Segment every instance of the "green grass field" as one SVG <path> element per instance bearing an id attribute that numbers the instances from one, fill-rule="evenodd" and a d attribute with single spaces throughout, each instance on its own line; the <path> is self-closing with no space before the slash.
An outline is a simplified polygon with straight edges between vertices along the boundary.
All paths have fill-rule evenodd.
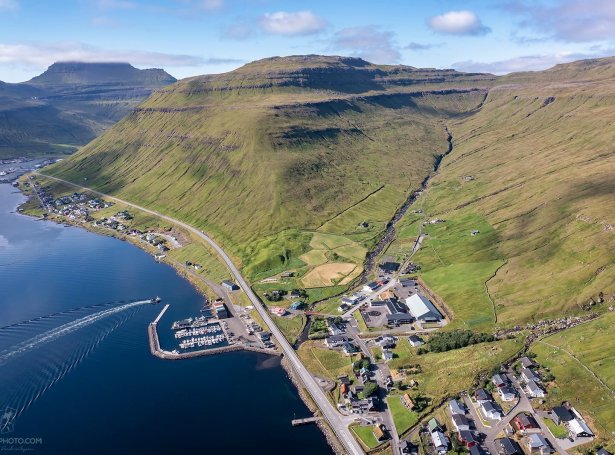
<path id="1" fill-rule="evenodd" d="M 288 341 L 292 344 L 295 342 L 298 336 L 301 332 L 305 323 L 305 316 L 300 315 L 291 318 L 289 317 L 277 317 L 273 316 L 274 322 L 280 329 Z"/>
<path id="2" fill-rule="evenodd" d="M 545 418 L 544 421 L 546 425 L 553 435 L 555 437 L 559 439 L 563 439 L 568 437 L 568 431 L 563 425 L 559 425 L 555 423 L 552 419 L 548 418 Z"/>
<path id="3" fill-rule="evenodd" d="M 364 444 L 368 449 L 372 449 L 376 447 L 381 444 L 376 440 L 373 434 L 373 425 L 367 426 L 362 426 L 356 425 L 351 427 L 352 430 L 358 438 L 358 440 Z"/>
<path id="4" fill-rule="evenodd" d="M 411 411 L 406 408 L 398 395 L 392 395 L 387 398 L 387 403 L 391 411 L 397 432 L 401 434 L 418 422 L 419 416 L 416 412 Z"/>
<path id="5" fill-rule="evenodd" d="M 404 380 L 406 384 L 412 379 L 418 382 L 418 391 L 436 401 L 452 396 L 464 390 L 470 389 L 475 379 L 480 372 L 488 372 L 510 358 L 523 347 L 522 342 L 517 340 L 506 340 L 490 343 L 483 343 L 441 353 L 430 353 L 419 355 L 414 351 L 404 346 L 394 351 L 400 356 L 388 363 L 392 370 L 396 370 L 401 367 L 411 365 L 420 365 L 421 373 L 408 375 Z"/>
<path id="6" fill-rule="evenodd" d="M 613 390 L 615 383 L 615 340 L 612 335 L 612 328 L 615 323 L 615 313 L 607 313 L 598 319 L 548 337 L 532 345 L 531 350 L 537 354 L 537 361 L 540 365 L 548 368 L 555 377 L 554 386 L 548 389 L 547 400 L 549 404 L 556 404 L 566 400 L 588 417 L 593 426 L 603 438 L 615 432 L 615 396 Z"/>
<path id="7" fill-rule="evenodd" d="M 349 357 L 340 352 L 321 347 L 323 342 L 313 341 L 308 341 L 302 344 L 297 352 L 303 363 L 310 372 L 316 375 L 335 381 L 338 376 L 342 374 L 352 374 L 352 360 L 358 356 Z"/>

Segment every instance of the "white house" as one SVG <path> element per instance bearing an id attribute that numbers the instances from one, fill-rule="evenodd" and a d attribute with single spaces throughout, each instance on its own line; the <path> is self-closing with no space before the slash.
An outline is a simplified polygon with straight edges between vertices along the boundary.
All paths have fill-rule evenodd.
<path id="1" fill-rule="evenodd" d="M 449 445 L 449 440 L 445 434 L 440 431 L 435 431 L 431 433 L 431 436 L 434 447 L 438 453 L 443 453 L 441 454 L 447 453 Z"/>
<path id="2" fill-rule="evenodd" d="M 526 385 L 526 392 L 530 397 L 539 398 L 543 398 L 545 395 L 545 393 L 540 386 L 537 385 L 536 382 L 532 381 L 528 381 Z"/>
<path id="3" fill-rule="evenodd" d="M 416 347 L 420 346 L 424 344 L 424 340 L 423 339 L 416 335 L 411 335 L 409 338 L 409 343 L 412 347 Z"/>
<path id="4" fill-rule="evenodd" d="M 458 400 L 454 399 L 449 401 L 448 406 L 449 404 L 449 409 L 452 415 L 458 414 L 459 415 L 465 415 L 466 411 L 465 406 L 461 404 Z"/>
<path id="5" fill-rule="evenodd" d="M 483 402 L 480 406 L 480 408 L 483 414 L 487 419 L 494 420 L 501 420 L 502 416 L 499 410 L 496 409 L 492 402 L 488 401 L 487 402 Z"/>
<path id="6" fill-rule="evenodd" d="M 392 360 L 394 356 L 392 351 L 388 350 L 383 350 L 382 356 L 384 361 L 388 361 Z"/>
<path id="7" fill-rule="evenodd" d="M 468 419 L 463 415 L 458 414 L 454 414 L 452 417 L 452 422 L 457 432 L 459 432 L 463 430 L 470 430 L 470 423 Z"/>
<path id="8" fill-rule="evenodd" d="M 576 418 L 568 422 L 568 428 L 571 436 L 575 438 L 582 437 L 593 437 L 594 435 L 585 422 L 580 419 Z"/>
<path id="9" fill-rule="evenodd" d="M 516 397 L 516 393 L 514 389 L 510 387 L 504 386 L 506 387 L 501 387 L 498 389 L 500 396 L 503 401 L 513 401 Z"/>
<path id="10" fill-rule="evenodd" d="M 532 370 L 527 368 L 524 368 L 521 373 L 522 378 L 526 383 L 530 381 L 539 382 L 541 380 L 539 376 Z"/>

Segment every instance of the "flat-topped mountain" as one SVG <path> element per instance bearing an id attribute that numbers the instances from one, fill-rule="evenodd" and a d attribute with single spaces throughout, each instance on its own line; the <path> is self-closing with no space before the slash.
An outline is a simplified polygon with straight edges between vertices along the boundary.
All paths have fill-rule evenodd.
<path id="1" fill-rule="evenodd" d="M 176 79 L 161 69 L 138 69 L 127 63 L 118 62 L 98 63 L 74 62 L 58 62 L 51 65 L 46 71 L 25 83 L 31 85 L 84 85 L 105 84 L 138 85 L 152 87 L 157 85 L 162 86 L 174 83 Z"/>
<path id="2" fill-rule="evenodd" d="M 174 82 L 175 78 L 160 69 L 137 69 L 127 63 L 102 63 L 60 62 L 52 65 L 42 74 L 27 82 L 15 84 L 0 83 L 0 157 L 73 152 L 77 147 L 87 143 L 127 114 L 155 90 Z"/>

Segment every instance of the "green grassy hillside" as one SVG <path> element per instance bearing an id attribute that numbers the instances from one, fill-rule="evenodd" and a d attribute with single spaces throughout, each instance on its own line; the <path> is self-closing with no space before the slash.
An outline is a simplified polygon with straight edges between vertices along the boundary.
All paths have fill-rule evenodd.
<path id="1" fill-rule="evenodd" d="M 49 170 L 58 177 L 87 182 L 101 191 L 117 194 L 172 214 L 204 228 L 233 252 L 250 278 L 261 279 L 289 268 L 298 270 L 300 277 L 319 265 L 321 269 L 307 279 L 311 287 L 343 281 L 359 273 L 362 260 L 356 253 L 374 244 L 394 212 L 432 169 L 437 156 L 447 150 L 446 122 L 469 114 L 481 104 L 487 92 L 479 86 L 490 82 L 490 76 L 465 75 L 451 71 L 417 70 L 407 67 L 378 67 L 358 59 L 312 56 L 262 60 L 227 74 L 186 79 L 154 94 L 134 112 L 71 158 Z M 352 246 L 331 251 L 317 266 L 303 255 L 314 249 L 313 236 L 319 231 L 339 236 L 338 242 Z M 478 87 L 463 88 L 470 82 Z"/>
<path id="2" fill-rule="evenodd" d="M 430 235 L 415 259 L 422 264 L 425 280 L 440 292 L 462 318 L 458 323 L 472 326 L 493 323 L 493 300 L 498 323 L 508 325 L 560 315 L 565 312 L 576 312 L 591 299 L 598 301 L 601 292 L 609 299 L 615 291 L 615 197 L 615 161 L 613 120 L 615 116 L 615 65 L 612 59 L 564 64 L 543 73 L 511 75 L 501 79 L 491 90 L 480 111 L 471 117 L 449 124 L 454 140 L 454 152 L 445 159 L 422 202 L 428 218 L 443 218 L 448 222 L 424 228 Z M 410 218 L 404 235 L 391 250 L 399 252 L 418 231 Z M 474 305 L 481 310 L 472 317 L 466 311 Z M 475 236 L 469 235 L 473 228 L 481 232 Z"/>

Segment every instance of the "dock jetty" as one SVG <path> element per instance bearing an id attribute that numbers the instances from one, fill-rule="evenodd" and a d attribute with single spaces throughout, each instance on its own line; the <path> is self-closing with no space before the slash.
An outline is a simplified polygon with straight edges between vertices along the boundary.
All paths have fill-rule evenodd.
<path id="1" fill-rule="evenodd" d="M 243 350 L 281 356 L 280 352 L 268 349 L 264 349 L 249 345 L 239 342 L 220 347 L 204 349 L 195 351 L 183 352 L 173 352 L 165 350 L 161 348 L 158 333 L 158 323 L 171 304 L 166 304 L 155 320 L 148 325 L 148 336 L 151 354 L 159 358 L 167 360 L 178 360 L 203 356 L 213 355 L 227 352 Z"/>

